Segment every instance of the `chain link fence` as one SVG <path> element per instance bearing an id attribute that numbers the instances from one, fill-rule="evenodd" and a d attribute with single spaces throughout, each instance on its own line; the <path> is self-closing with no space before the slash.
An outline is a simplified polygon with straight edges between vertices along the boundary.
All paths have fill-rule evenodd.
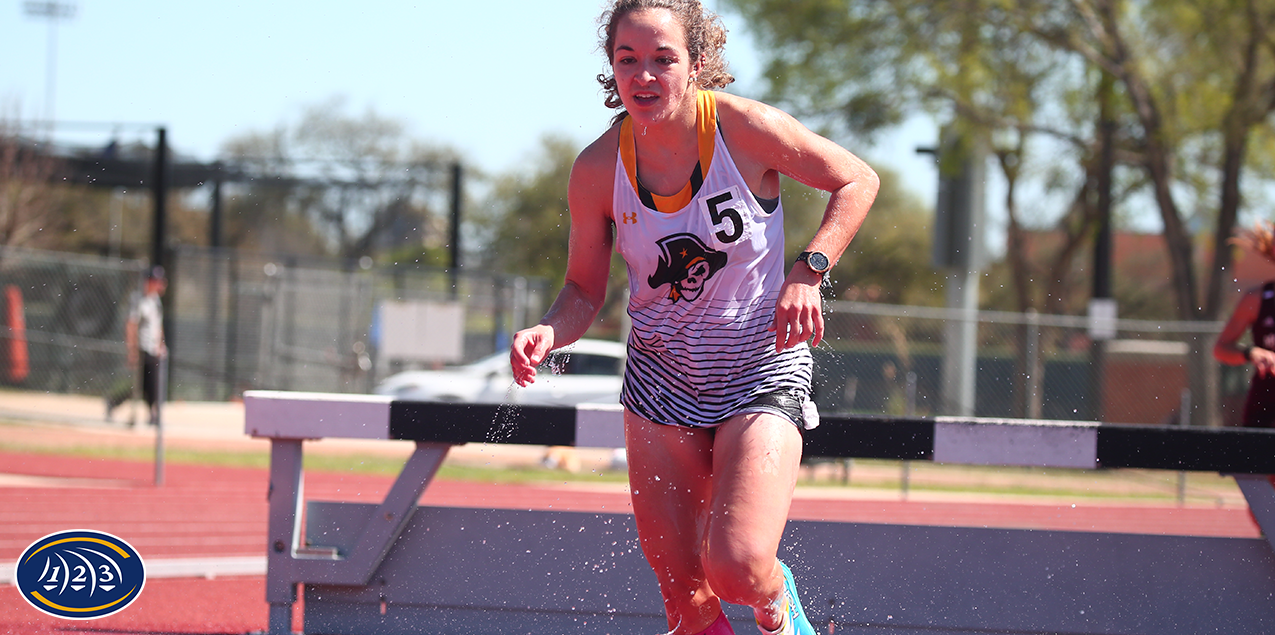
<path id="1" fill-rule="evenodd" d="M 0 327 L 0 383 L 28 390 L 57 393 L 99 395 L 132 387 L 133 371 L 128 367 L 124 331 L 130 307 L 140 291 L 145 265 L 140 261 L 100 258 L 0 246 L 0 305 L 3 309 Z"/>
<path id="2" fill-rule="evenodd" d="M 404 368 L 470 361 L 507 347 L 510 333 L 537 320 L 548 304 L 546 283 L 537 279 L 469 273 L 455 276 L 444 270 L 410 266 L 373 267 L 372 262 L 244 254 L 228 250 L 181 248 L 172 254 L 166 304 L 172 399 L 217 401 L 235 398 L 248 388 L 366 393 L 383 377 Z M 1094 340 L 1088 317 L 982 312 L 963 315 L 943 309 L 834 301 L 826 305 L 827 336 L 817 351 L 816 401 L 825 412 L 934 415 L 953 412 L 943 400 L 942 368 L 947 324 L 955 319 L 976 322 L 974 416 L 1156 424 L 1179 422 L 1188 386 L 1192 350 L 1198 359 L 1209 351 L 1221 324 L 1116 320 L 1111 339 Z M 3 248 L 0 252 L 0 288 L 6 321 L 0 329 L 0 383 L 33 391 L 103 395 L 133 382 L 123 342 L 129 308 L 140 288 L 145 263 Z M 424 338 L 454 351 L 433 361 L 402 356 L 401 347 L 387 340 L 387 305 L 454 308 L 455 328 L 425 330 Z M 1209 359 L 1204 366 L 1212 399 L 1213 418 L 1194 421 L 1235 425 L 1248 381 L 1249 368 L 1220 367 Z M 13 325 L 14 294 L 15 289 L 24 329 Z"/>
<path id="3" fill-rule="evenodd" d="M 537 279 L 479 274 L 452 275 L 444 270 L 408 266 L 375 268 L 369 262 L 243 254 L 230 250 L 183 248 L 173 251 L 168 270 L 169 288 L 164 298 L 166 339 L 169 351 L 169 399 L 215 401 L 234 399 L 249 389 L 267 389 L 365 393 L 384 376 L 411 366 L 470 361 L 508 346 L 509 333 L 538 318 L 545 308 L 546 283 Z M 129 366 L 124 334 L 130 310 L 140 296 L 147 263 L 11 248 L 0 250 L 0 388 L 33 392 L 103 396 L 134 390 L 136 371 Z M 380 315 L 386 303 L 415 303 L 454 308 L 460 319 L 451 356 L 433 361 L 400 357 L 384 346 Z"/>
<path id="4" fill-rule="evenodd" d="M 538 279 L 471 273 L 454 275 L 445 270 L 411 266 L 374 267 L 370 259 L 359 261 L 241 254 L 230 250 L 183 248 L 174 253 L 168 300 L 171 304 L 169 338 L 172 355 L 171 396 L 176 399 L 225 400 L 250 389 L 369 393 L 378 380 L 409 365 L 470 361 L 508 346 L 509 333 L 538 318 L 545 307 L 546 284 Z M 451 307 L 460 319 L 460 328 L 437 337 L 460 339 L 450 348 L 458 353 L 433 360 L 400 358 L 387 341 L 382 316 L 386 303 L 416 303 L 436 307 Z"/>
<path id="5" fill-rule="evenodd" d="M 1222 322 L 1166 322 L 1120 320 L 1099 325 L 1087 317 L 981 311 L 966 315 L 946 309 L 835 301 L 826 304 L 827 344 L 817 352 L 816 399 L 822 410 L 874 414 L 956 414 L 951 404 L 943 404 L 942 368 L 947 324 L 957 319 L 976 322 L 974 417 L 1101 421 L 1112 423 L 1172 424 L 1182 422 L 1182 405 L 1190 402 L 1188 369 L 1191 355 L 1207 356 L 1205 386 L 1214 393 L 1219 412 L 1195 423 L 1215 422 L 1236 426 L 1250 371 L 1245 367 L 1222 367 L 1212 361 L 1210 352 Z M 1111 331 L 1101 339 L 1094 337 L 1094 328 Z"/>

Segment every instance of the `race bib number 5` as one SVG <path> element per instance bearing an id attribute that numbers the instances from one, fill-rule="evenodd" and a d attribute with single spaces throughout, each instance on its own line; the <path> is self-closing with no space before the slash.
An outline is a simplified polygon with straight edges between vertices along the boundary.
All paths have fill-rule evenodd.
<path id="1" fill-rule="evenodd" d="M 699 203 L 702 212 L 706 215 L 713 230 L 715 239 L 724 245 L 736 242 L 746 235 L 749 218 L 744 217 L 748 214 L 737 187 L 731 186 L 725 190 L 699 198 Z"/>

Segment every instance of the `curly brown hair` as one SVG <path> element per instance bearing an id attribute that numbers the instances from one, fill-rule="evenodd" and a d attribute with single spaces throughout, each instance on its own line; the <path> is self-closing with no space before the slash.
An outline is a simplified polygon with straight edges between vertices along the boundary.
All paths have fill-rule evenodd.
<path id="1" fill-rule="evenodd" d="M 1249 249 L 1275 263 L 1275 225 L 1270 221 L 1264 221 L 1258 220 L 1251 229 L 1242 229 L 1237 232 L 1237 236 L 1229 239 L 1229 243 Z"/>
<path id="2" fill-rule="evenodd" d="M 734 78 L 727 70 L 727 65 L 723 53 L 727 33 L 718 16 L 703 7 L 698 0 L 616 0 L 599 18 L 599 45 L 610 64 L 613 60 L 615 37 L 618 23 L 621 18 L 636 11 L 651 9 L 665 9 L 671 11 L 685 30 L 688 50 L 692 64 L 703 64 L 696 77 L 696 84 L 702 91 L 721 88 L 733 82 Z M 603 86 L 606 107 L 613 109 L 623 109 L 613 74 L 598 74 L 597 81 Z M 628 113 L 620 110 L 613 119 L 613 123 L 623 118 Z"/>

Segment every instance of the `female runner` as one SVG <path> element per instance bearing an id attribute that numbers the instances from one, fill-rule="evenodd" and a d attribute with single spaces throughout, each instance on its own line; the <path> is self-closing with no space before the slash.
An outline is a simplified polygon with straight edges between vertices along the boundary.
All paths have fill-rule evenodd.
<path id="1" fill-rule="evenodd" d="M 1246 291 L 1216 341 L 1213 353 L 1216 360 L 1229 365 L 1253 364 L 1255 369 L 1247 395 L 1242 417 L 1242 425 L 1248 427 L 1275 427 L 1275 279 Z M 1246 247 L 1271 261 L 1275 261 L 1275 225 L 1268 222 L 1257 223 L 1254 229 L 1242 232 L 1230 242 Z M 1237 342 L 1246 330 L 1251 330 L 1252 345 L 1240 346 Z"/>
<path id="2" fill-rule="evenodd" d="M 631 331 L 622 397 L 632 500 L 641 546 L 658 579 L 671 635 L 734 633 L 721 610 L 721 601 L 750 606 L 763 633 L 815 633 L 801 608 L 791 572 L 776 556 L 798 474 L 804 430 L 818 425 L 810 394 L 813 346 L 823 337 L 820 285 L 855 234 L 876 195 L 879 179 L 865 163 L 773 107 L 713 90 L 732 82 L 722 57 L 726 31 L 696 0 L 618 0 L 601 16 L 603 44 L 613 75 L 600 77 L 610 108 L 622 108 L 611 127 L 576 158 L 568 186 L 571 226 L 565 286 L 539 324 L 514 334 L 510 363 L 520 386 L 534 382 L 537 366 L 551 350 L 571 344 L 584 334 L 603 305 L 612 248 L 624 256 L 629 270 Z M 779 174 L 831 193 L 823 219 L 807 248 L 786 277 Z"/>

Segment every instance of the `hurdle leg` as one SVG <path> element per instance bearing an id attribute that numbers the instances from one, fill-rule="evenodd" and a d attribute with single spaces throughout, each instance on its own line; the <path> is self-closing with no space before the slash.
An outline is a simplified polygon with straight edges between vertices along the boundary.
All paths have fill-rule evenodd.
<path id="1" fill-rule="evenodd" d="M 304 503 L 302 457 L 302 439 L 271 439 L 266 598 L 269 604 L 269 635 L 291 635 L 292 608 L 297 598 L 297 583 L 322 583 L 352 585 L 364 585 L 383 559 L 409 520 L 423 491 L 432 480 L 450 450 L 450 444 L 419 442 L 351 553 L 344 558 L 333 549 L 320 547 L 305 549 L 300 546 L 302 509 Z"/>
<path id="2" fill-rule="evenodd" d="M 1232 474 L 1243 494 L 1255 519 L 1269 544 L 1275 549 L 1275 487 L 1267 475 L 1247 474 Z"/>
<path id="3" fill-rule="evenodd" d="M 393 545 L 398 536 L 406 527 L 424 490 L 432 480 L 449 452 L 451 444 L 417 442 L 415 450 L 404 465 L 398 477 L 363 533 L 358 543 L 342 566 L 343 578 L 338 578 L 333 582 L 365 584 Z"/>
<path id="4" fill-rule="evenodd" d="M 290 635 L 292 623 L 292 607 L 296 600 L 296 577 L 292 569 L 292 553 L 296 549 L 300 534 L 299 527 L 303 497 L 302 458 L 302 439 L 273 438 L 271 443 L 270 479 L 268 494 L 269 513 L 268 526 L 266 598 L 269 604 L 269 635 Z"/>
<path id="5" fill-rule="evenodd" d="M 288 586 L 295 594 L 295 583 L 318 583 L 360 586 L 365 585 L 408 523 L 424 490 L 432 480 L 450 449 L 450 444 L 417 442 L 415 450 L 403 467 L 394 484 L 363 530 L 355 546 L 347 554 L 338 554 L 334 548 L 315 546 L 304 549 L 294 548 L 287 560 L 287 570 L 293 583 Z"/>

